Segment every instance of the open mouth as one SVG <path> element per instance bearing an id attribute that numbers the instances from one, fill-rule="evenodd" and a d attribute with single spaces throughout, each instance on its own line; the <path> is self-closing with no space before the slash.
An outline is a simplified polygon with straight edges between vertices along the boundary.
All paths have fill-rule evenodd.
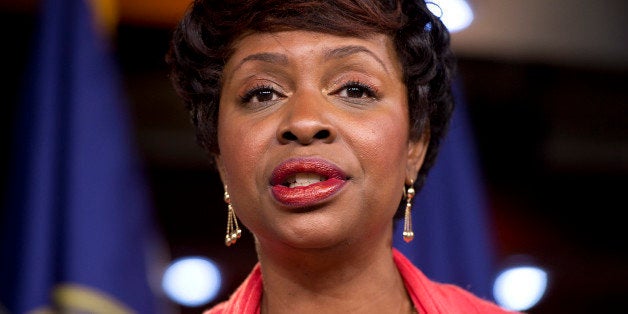
<path id="1" fill-rule="evenodd" d="M 330 198 L 342 189 L 345 184 L 349 179 L 341 169 L 332 163 L 320 158 L 293 158 L 282 163 L 273 170 L 270 180 L 271 192 L 274 198 L 279 202 L 290 207 L 305 207 L 312 206 Z"/>
<path id="2" fill-rule="evenodd" d="M 326 160 L 318 158 L 294 158 L 285 161 L 276 167 L 273 171 L 269 182 L 271 186 L 283 186 L 292 188 L 295 187 L 306 186 L 332 179 L 336 179 L 344 181 L 348 179 L 344 172 L 340 168 Z"/>
<path id="3" fill-rule="evenodd" d="M 298 173 L 288 177 L 286 181 L 281 185 L 291 188 L 307 186 L 327 180 L 327 177 L 314 173 Z"/>

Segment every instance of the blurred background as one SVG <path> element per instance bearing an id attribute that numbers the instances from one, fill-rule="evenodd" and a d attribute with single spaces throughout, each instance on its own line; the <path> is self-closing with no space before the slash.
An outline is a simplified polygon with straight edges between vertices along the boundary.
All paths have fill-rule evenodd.
<path id="1" fill-rule="evenodd" d="M 625 217 L 628 179 L 628 2 L 623 0 L 472 0 L 473 20 L 469 27 L 453 34 L 452 44 L 459 59 L 459 76 L 473 130 L 488 201 L 488 215 L 491 223 L 500 267 L 522 258 L 546 269 L 550 278 L 545 296 L 528 313 L 616 313 L 628 309 L 628 227 Z M 256 259 L 251 236 L 247 232 L 235 247 L 224 246 L 225 211 L 219 179 L 196 142 L 184 107 L 170 85 L 164 60 L 171 30 L 189 2 L 177 0 L 126 0 L 119 2 L 119 21 L 113 37 L 115 54 L 120 65 L 132 115 L 133 129 L 149 179 L 150 192 L 156 211 L 156 223 L 166 242 L 170 260 L 189 255 L 207 256 L 230 269 L 223 270 L 223 285 L 216 300 L 224 299 L 246 276 Z M 37 23 L 38 2 L 33 0 L 0 0 L 0 21 L 3 45 L 1 52 L 3 67 L 0 141 L 9 148 L 12 120 L 19 98 L 19 90 Z M 197 313 L 209 303 L 199 308 L 174 305 L 182 313 Z M 8 154 L 2 154 L 2 178 L 8 173 Z"/>

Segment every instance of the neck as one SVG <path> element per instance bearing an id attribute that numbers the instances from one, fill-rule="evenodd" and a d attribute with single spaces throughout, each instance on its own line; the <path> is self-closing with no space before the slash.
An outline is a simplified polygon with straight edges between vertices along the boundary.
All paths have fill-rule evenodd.
<path id="1" fill-rule="evenodd" d="M 370 242 L 366 245 L 348 244 L 333 248 L 310 250 L 300 250 L 283 247 L 279 248 L 265 245 L 258 242 L 258 251 L 264 283 L 262 306 L 262 313 L 345 313 L 349 312 L 368 313 L 411 313 L 413 308 L 402 279 L 397 269 L 392 256 L 392 240 L 388 238 L 378 242 Z"/>

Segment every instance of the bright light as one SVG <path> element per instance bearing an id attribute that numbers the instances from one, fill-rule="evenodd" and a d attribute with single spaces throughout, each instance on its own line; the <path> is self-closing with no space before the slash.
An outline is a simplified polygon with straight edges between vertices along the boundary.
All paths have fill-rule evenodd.
<path id="1" fill-rule="evenodd" d="M 529 309 L 537 304 L 544 294 L 547 287 L 547 273 L 540 268 L 528 266 L 521 266 L 508 269 L 502 272 L 497 278 L 494 284 L 493 292 L 496 302 L 502 307 L 508 310 L 520 311 L 524 311 Z"/>
<path id="2" fill-rule="evenodd" d="M 165 270 L 162 280 L 162 286 L 168 297 L 177 303 L 187 306 L 198 306 L 206 304 L 210 302 L 216 297 L 221 285 L 221 277 L 220 272 L 213 261 L 202 257 L 185 257 L 175 261 Z"/>
<path id="3" fill-rule="evenodd" d="M 465 0 L 427 0 L 427 6 L 434 15 L 438 16 L 451 33 L 457 32 L 466 28 L 470 25 L 474 17 L 471 8 Z"/>

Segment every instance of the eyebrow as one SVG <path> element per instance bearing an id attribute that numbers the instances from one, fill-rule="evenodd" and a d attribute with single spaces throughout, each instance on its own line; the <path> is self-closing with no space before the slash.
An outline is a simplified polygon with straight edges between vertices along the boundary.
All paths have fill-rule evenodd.
<path id="1" fill-rule="evenodd" d="M 325 60 L 343 58 L 354 54 L 361 53 L 365 53 L 369 55 L 375 59 L 384 69 L 388 73 L 388 69 L 382 60 L 374 53 L 370 50 L 362 46 L 353 45 L 344 46 L 326 51 L 325 56 Z"/>
<path id="2" fill-rule="evenodd" d="M 264 53 L 258 53 L 250 55 L 244 58 L 235 66 L 234 71 L 241 67 L 245 63 L 249 61 L 260 61 L 270 63 L 274 63 L 284 65 L 288 65 L 288 59 L 286 55 L 278 53 L 262 52 Z"/>
<path id="3" fill-rule="evenodd" d="M 384 69 L 388 73 L 388 69 L 382 60 L 374 53 L 370 50 L 362 46 L 354 45 L 350 45 L 332 49 L 326 51 L 324 57 L 325 60 L 334 59 L 340 59 L 354 54 L 365 53 L 374 58 Z M 245 63 L 249 61 L 260 61 L 270 63 L 274 63 L 282 65 L 287 65 L 289 62 L 286 55 L 279 53 L 262 52 L 249 55 L 241 60 L 235 67 L 234 71 L 241 67 Z"/>

